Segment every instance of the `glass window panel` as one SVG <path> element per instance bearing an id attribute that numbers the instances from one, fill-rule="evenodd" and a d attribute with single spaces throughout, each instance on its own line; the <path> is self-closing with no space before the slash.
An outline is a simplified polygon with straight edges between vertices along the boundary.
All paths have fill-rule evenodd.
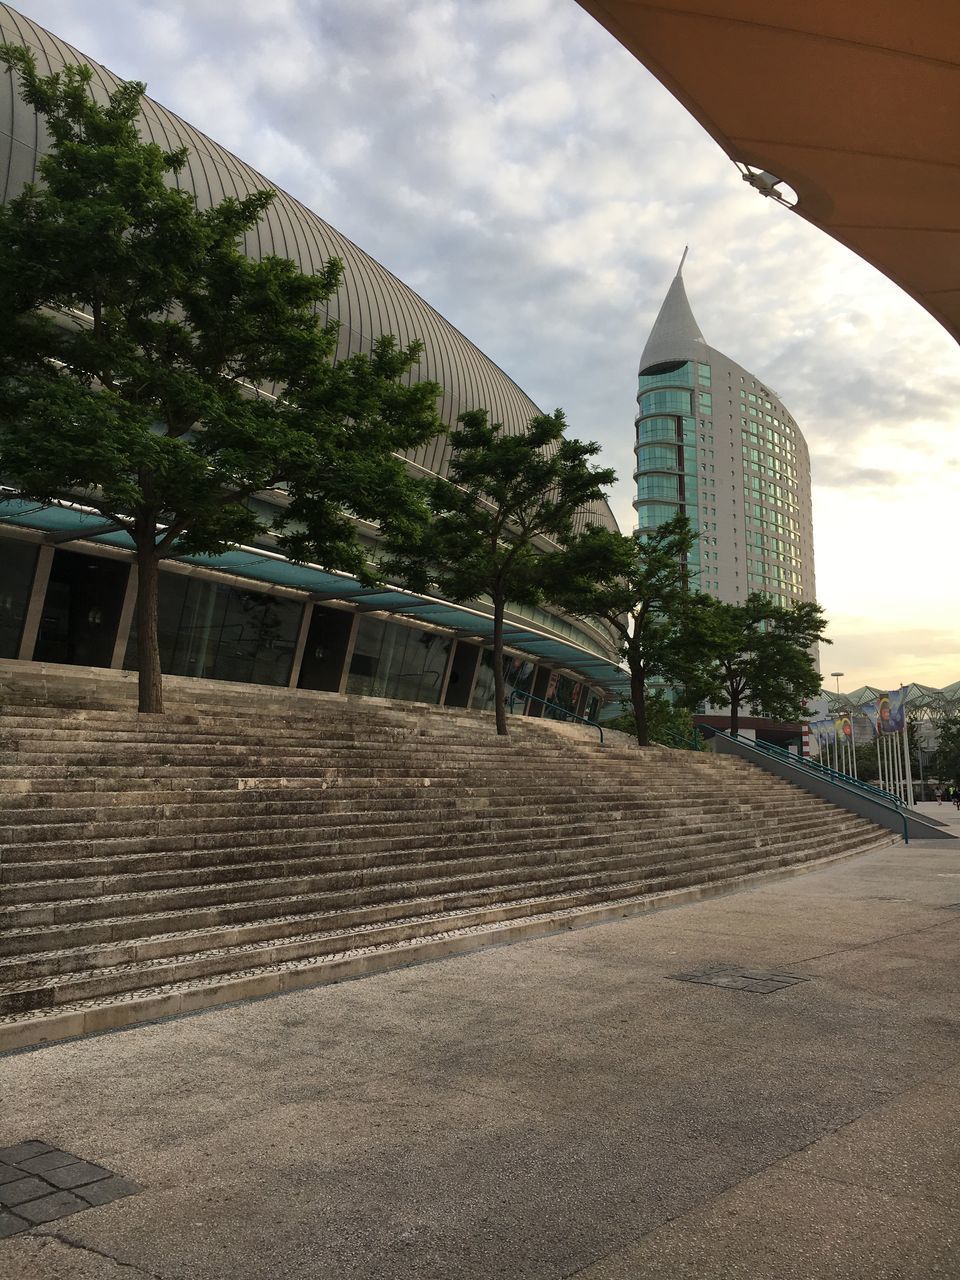
<path id="1" fill-rule="evenodd" d="M 689 391 L 670 390 L 649 391 L 640 395 L 639 400 L 640 415 L 667 413 L 674 413 L 680 415 L 690 415 L 692 411 L 692 395 Z"/>
<path id="2" fill-rule="evenodd" d="M 676 441 L 677 435 L 677 422 L 675 418 L 659 417 L 650 417 L 638 423 L 638 439 L 641 444 L 652 441 Z"/>
<path id="3" fill-rule="evenodd" d="M 668 386 L 679 387 L 692 387 L 693 383 L 692 363 L 688 362 L 672 362 L 651 366 L 639 375 L 639 388 L 641 392 L 654 387 Z"/>
<path id="4" fill-rule="evenodd" d="M 676 446 L 662 445 L 653 445 L 651 446 L 641 446 L 638 452 L 638 465 L 640 469 L 649 470 L 676 470 L 678 466 L 678 454 Z"/>
<path id="5" fill-rule="evenodd" d="M 0 548 L 3 568 L 0 583 L 0 658 L 14 658 L 18 656 L 24 619 L 31 592 L 38 552 L 37 545 L 13 539 L 4 539 Z"/>
<path id="6" fill-rule="evenodd" d="M 637 511 L 638 527 L 642 529 L 652 528 L 672 518 L 678 513 L 679 507 L 675 505 L 668 505 L 660 503 L 644 503 L 639 506 Z"/>
<path id="7" fill-rule="evenodd" d="M 74 550 L 59 549 L 54 553 L 34 654 L 34 660 L 91 666 L 110 667 L 129 572 L 129 563 L 108 557 L 88 555 Z"/>
<path id="8" fill-rule="evenodd" d="M 299 601 L 207 579 L 168 572 L 160 572 L 158 633 L 163 673 L 286 687 L 289 681 L 303 607 Z M 133 627 L 124 664 L 129 668 L 137 665 L 137 634 Z"/>
<path id="9" fill-rule="evenodd" d="M 440 697 L 447 660 L 453 641 L 452 637 L 367 616 L 360 618 L 347 683 L 347 692 L 404 700 L 437 703 Z"/>
<path id="10" fill-rule="evenodd" d="M 640 476 L 638 480 L 638 499 L 659 498 L 673 500 L 679 500 L 679 477 L 675 475 L 648 474 Z"/>

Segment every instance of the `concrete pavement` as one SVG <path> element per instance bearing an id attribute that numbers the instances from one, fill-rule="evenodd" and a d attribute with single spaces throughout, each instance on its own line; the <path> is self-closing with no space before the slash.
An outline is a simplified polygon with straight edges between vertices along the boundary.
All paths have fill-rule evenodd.
<path id="1" fill-rule="evenodd" d="M 141 1184 L 140 1193 L 0 1241 L 0 1280 L 266 1280 L 273 1277 L 342 1280 L 526 1280 L 694 1280 L 916 1280 L 960 1274 L 960 848 L 934 843 L 886 850 L 745 892 L 647 916 L 0 1059 L 0 1146 L 38 1138 Z M 807 980 L 767 994 L 676 980 L 672 975 L 721 965 L 787 972 Z"/>

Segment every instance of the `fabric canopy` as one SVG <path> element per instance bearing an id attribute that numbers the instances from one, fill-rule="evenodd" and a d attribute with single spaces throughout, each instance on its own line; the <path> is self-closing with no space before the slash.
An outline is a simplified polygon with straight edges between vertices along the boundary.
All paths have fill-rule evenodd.
<path id="1" fill-rule="evenodd" d="M 773 175 L 797 192 L 796 212 L 866 259 L 915 298 L 960 342 L 960 8 L 956 0 L 863 0 L 846 4 L 830 0 L 578 0 L 669 89 L 738 164 Z"/>

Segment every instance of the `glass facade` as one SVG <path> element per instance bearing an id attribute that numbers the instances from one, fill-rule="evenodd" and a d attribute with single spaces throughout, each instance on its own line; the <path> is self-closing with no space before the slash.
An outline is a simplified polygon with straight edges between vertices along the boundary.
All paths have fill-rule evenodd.
<path id="1" fill-rule="evenodd" d="M 637 454 L 638 460 L 638 471 L 675 471 L 681 468 L 683 454 L 678 452 L 677 446 L 659 445 L 648 445 L 639 447 Z"/>
<path id="2" fill-rule="evenodd" d="M 129 574 L 129 564 L 124 561 L 58 549 L 53 557 L 34 654 L 34 660 L 107 668 L 111 663 Z"/>
<path id="3" fill-rule="evenodd" d="M 692 393 L 688 391 L 670 390 L 658 390 L 640 394 L 639 401 L 640 413 L 642 417 L 648 414 L 662 414 L 691 415 L 693 411 L 692 402 Z"/>
<path id="4" fill-rule="evenodd" d="M 453 634 L 354 609 L 309 602 L 306 597 L 249 588 L 241 581 L 222 580 L 170 568 L 160 572 L 158 621 L 161 670 L 166 674 L 276 686 L 349 693 L 478 709 L 494 708 L 493 650 Z M 0 553 L 0 657 L 17 658 L 26 615 L 40 606 L 34 659 L 51 662 L 137 669 L 138 648 L 132 591 L 128 590 L 132 560 L 59 548 L 53 553 L 43 589 L 35 586 L 39 543 L 2 537 Z M 517 694 L 511 712 L 539 715 L 542 708 L 523 694 L 543 696 L 555 671 L 548 661 L 513 653 L 504 657 L 505 695 Z M 603 696 L 581 684 L 576 688 L 595 697 L 597 711 Z"/>
<path id="5" fill-rule="evenodd" d="M 529 704 L 527 699 L 517 695 L 511 708 L 510 699 L 513 692 L 519 695 L 532 693 L 536 670 L 536 662 L 511 655 L 504 655 L 503 664 L 505 691 L 508 711 L 523 715 Z M 481 653 L 470 705 L 473 710 L 492 710 L 495 705 L 494 670 L 493 651 L 485 648 Z"/>
<path id="6" fill-rule="evenodd" d="M 680 508 L 676 505 L 669 506 L 661 503 L 643 503 L 637 506 L 638 527 L 642 530 L 653 528 L 677 515 Z"/>
<path id="7" fill-rule="evenodd" d="M 695 532 L 700 528 L 700 481 L 697 450 L 697 421 L 692 415 L 693 391 L 681 390 L 676 386 L 693 387 L 694 361 L 652 366 L 640 374 L 640 389 L 638 393 L 636 496 L 635 504 L 639 530 L 650 530 L 683 510 Z M 701 413 L 711 413 L 711 392 L 701 389 L 711 386 L 711 365 L 697 361 L 695 365 L 698 390 L 698 406 Z M 700 581 L 700 545 L 696 541 L 687 559 L 691 583 L 696 588 Z M 700 420 L 700 439 L 704 440 L 710 423 Z M 645 389 L 654 383 L 658 390 Z"/>
<path id="8" fill-rule="evenodd" d="M 381 618 L 361 616 L 357 629 L 346 687 L 348 693 L 438 704 L 441 697 L 448 658 L 453 644 L 451 636 L 407 626 Z"/>
<path id="9" fill-rule="evenodd" d="M 680 501 L 680 477 L 675 475 L 651 474 L 641 474 L 638 478 L 638 497 L 641 501 L 645 499 L 651 499 Z"/>
<path id="10" fill-rule="evenodd" d="M 14 658 L 18 656 L 24 621 L 33 583 L 38 551 L 37 545 L 6 538 L 2 547 L 3 567 L 0 588 L 0 658 Z"/>
<path id="11" fill-rule="evenodd" d="M 693 387 L 693 369 L 690 361 L 670 362 L 649 367 L 639 375 L 639 389 L 643 391 L 652 388 L 664 386 L 677 387 Z"/>
<path id="12" fill-rule="evenodd" d="M 638 444 L 643 444 L 657 442 L 677 442 L 677 417 L 653 416 L 639 421 L 637 425 L 637 432 Z M 690 432 L 693 433 L 693 418 L 685 418 L 681 421 L 690 424 Z"/>
<path id="13" fill-rule="evenodd" d="M 163 673 L 280 686 L 288 685 L 303 609 L 300 601 L 187 575 L 161 571 L 159 597 L 159 644 Z M 129 670 L 137 667 L 137 638 L 134 626 L 128 644 L 125 665 Z"/>

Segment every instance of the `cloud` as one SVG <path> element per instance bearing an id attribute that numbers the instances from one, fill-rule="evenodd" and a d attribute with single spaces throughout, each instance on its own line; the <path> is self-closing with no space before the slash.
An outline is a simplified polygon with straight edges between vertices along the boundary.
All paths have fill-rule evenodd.
<path id="1" fill-rule="evenodd" d="M 564 406 L 575 434 L 598 440 L 621 477 L 613 505 L 625 528 L 632 524 L 632 442 L 638 356 L 685 244 L 692 246 L 685 274 L 693 308 L 707 340 L 772 385 L 799 422 L 810 445 L 815 480 L 818 581 L 831 614 L 869 606 L 881 620 L 891 610 L 960 628 L 951 575 L 956 474 L 955 408 L 960 402 L 960 360 L 956 346 L 929 316 L 872 268 L 784 209 L 759 198 L 689 114 L 573 0 L 269 0 L 97 0 L 18 0 L 31 16 L 124 76 L 147 80 L 151 94 L 248 160 L 394 271 L 470 337 L 544 407 Z M 878 648 L 866 626 L 843 642 L 892 663 L 894 651 Z"/>

